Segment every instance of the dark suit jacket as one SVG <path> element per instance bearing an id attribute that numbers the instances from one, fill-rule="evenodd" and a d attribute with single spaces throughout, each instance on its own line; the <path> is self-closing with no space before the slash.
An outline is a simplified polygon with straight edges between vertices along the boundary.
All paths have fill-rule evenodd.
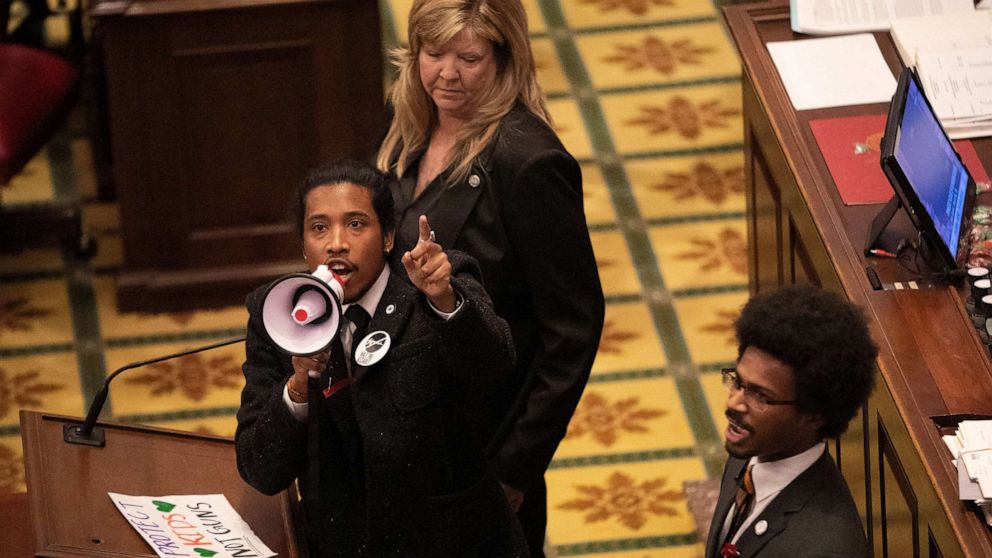
<path id="1" fill-rule="evenodd" d="M 331 412 L 320 412 L 305 425 L 293 418 L 282 399 L 283 387 L 292 372 L 291 357 L 276 350 L 261 325 L 262 288 L 248 297 L 249 322 L 244 371 L 247 380 L 238 414 L 236 441 L 239 472 L 249 484 L 268 495 L 281 491 L 298 478 L 307 508 L 310 540 L 321 548 L 321 556 L 392 556 L 415 557 L 456 556 L 527 556 L 519 526 L 483 456 L 481 442 L 474 439 L 464 419 L 466 400 L 463 394 L 469 386 L 490 385 L 512 367 L 513 350 L 507 324 L 493 312 L 489 298 L 476 279 L 479 270 L 470 259 L 449 252 L 454 269 L 452 282 L 464 301 L 458 312 L 447 322 L 436 315 L 420 292 L 407 282 L 405 270 L 395 268 L 367 331 L 387 331 L 392 341 L 386 357 L 369 367 L 352 366 L 351 402 L 360 438 L 360 456 L 337 434 Z M 318 491 L 310 484 L 307 428 L 320 427 Z"/>
<path id="2" fill-rule="evenodd" d="M 410 200 L 418 166 L 408 169 L 402 186 L 394 188 L 397 211 L 397 257 L 416 244 L 419 214 L 426 214 L 441 246 L 465 251 L 479 261 L 486 288 L 493 300 L 496 312 L 508 321 L 517 353 L 517 363 L 511 375 L 487 396 L 481 407 L 485 411 L 474 417 L 482 436 L 490 440 L 488 452 L 498 479 L 525 492 L 541 478 L 566 430 L 592 368 L 603 324 L 604 300 L 585 219 L 580 168 L 549 127 L 520 105 L 504 118 L 493 141 L 476 161 L 468 178 L 447 188 L 436 179 L 415 202 Z M 439 197 L 429 196 L 427 189 L 444 188 Z"/>
<path id="3" fill-rule="evenodd" d="M 758 556 L 800 558 L 866 558 L 870 556 L 861 521 L 847 485 L 829 454 L 825 452 L 820 458 L 776 496 L 740 537 L 737 543 L 742 558 Z M 725 519 L 732 504 L 747 461 L 730 457 L 725 468 L 720 494 L 710 528 L 706 548 L 706 558 L 718 558 L 723 541 L 718 539 Z M 761 535 L 756 534 L 755 525 L 762 520 L 767 521 L 767 530 Z"/>

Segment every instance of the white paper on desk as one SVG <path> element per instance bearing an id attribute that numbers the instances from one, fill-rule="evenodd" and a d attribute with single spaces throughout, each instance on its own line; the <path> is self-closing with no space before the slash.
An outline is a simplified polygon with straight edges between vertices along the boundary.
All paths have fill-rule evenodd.
<path id="1" fill-rule="evenodd" d="M 957 460 L 959 494 L 959 499 L 964 500 L 973 500 L 982 499 L 982 493 L 979 485 L 977 481 L 971 479 L 964 464 L 963 460 Z"/>
<path id="2" fill-rule="evenodd" d="M 992 449 L 992 420 L 963 420 L 958 425 L 958 434 L 962 443 L 962 451 L 983 450 Z"/>
<path id="3" fill-rule="evenodd" d="M 796 111 L 830 107 L 889 102 L 896 89 L 896 81 L 884 60 L 875 38 L 870 34 L 767 43 L 767 47 Z"/>
<path id="4" fill-rule="evenodd" d="M 968 478 L 977 482 L 979 486 L 983 499 L 992 499 L 992 450 L 981 450 L 977 451 L 963 452 L 959 460 L 959 467 L 963 466 L 965 468 Z"/>
<path id="5" fill-rule="evenodd" d="M 962 447 L 959 438 L 955 435 L 945 435 L 941 437 L 941 438 L 945 445 L 952 454 L 952 459 L 956 460 L 960 454 Z"/>
<path id="6" fill-rule="evenodd" d="M 987 119 L 992 118 L 992 45 L 979 47 L 918 53 L 917 66 L 923 82 L 924 90 L 940 120 L 976 118 Z"/>
<path id="7" fill-rule="evenodd" d="M 901 17 L 918 16 L 968 11 L 974 10 L 972 0 L 938 0 L 920 1 L 896 0 L 792 0 L 790 12 L 792 29 L 800 33 L 815 33 L 824 34 L 887 30 L 891 20 Z"/>

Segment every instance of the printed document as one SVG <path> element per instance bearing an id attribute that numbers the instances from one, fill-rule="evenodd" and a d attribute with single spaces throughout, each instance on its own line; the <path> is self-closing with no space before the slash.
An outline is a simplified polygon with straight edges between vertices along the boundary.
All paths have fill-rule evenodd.
<path id="1" fill-rule="evenodd" d="M 932 15 L 964 11 L 973 12 L 975 8 L 974 0 L 791 0 L 791 26 L 794 32 L 812 34 L 833 34 L 888 30 L 892 19 L 907 17 Z"/>

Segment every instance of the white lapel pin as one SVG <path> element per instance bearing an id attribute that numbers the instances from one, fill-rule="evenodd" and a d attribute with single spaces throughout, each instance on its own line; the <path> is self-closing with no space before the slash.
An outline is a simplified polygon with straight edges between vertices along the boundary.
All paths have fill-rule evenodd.
<path id="1" fill-rule="evenodd" d="M 760 520 L 755 524 L 755 528 L 754 530 L 756 535 L 763 535 L 767 531 L 768 525 L 767 520 Z"/>
<path id="2" fill-rule="evenodd" d="M 385 311 L 387 315 L 392 314 L 395 310 L 395 306 L 394 304 L 390 304 L 386 307 Z"/>
<path id="3" fill-rule="evenodd" d="M 387 332 L 381 330 L 372 332 L 365 336 L 358 345 L 355 350 L 355 362 L 361 366 L 370 366 L 378 362 L 385 356 L 389 349 L 392 340 Z"/>
<path id="4" fill-rule="evenodd" d="M 469 177 L 468 182 L 468 184 L 473 188 L 477 188 L 481 183 L 481 179 L 477 174 L 473 174 Z"/>

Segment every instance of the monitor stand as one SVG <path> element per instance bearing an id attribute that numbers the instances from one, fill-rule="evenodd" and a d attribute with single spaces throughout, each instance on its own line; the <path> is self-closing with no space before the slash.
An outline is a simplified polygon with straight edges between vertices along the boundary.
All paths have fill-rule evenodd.
<path id="1" fill-rule="evenodd" d="M 919 252 L 918 257 L 913 259 L 925 263 L 926 267 L 938 277 L 949 277 L 953 275 L 949 269 L 931 248 L 927 238 L 919 233 L 911 221 L 907 212 L 899 199 L 895 194 L 879 211 L 870 225 L 864 251 L 866 257 L 884 256 L 882 257 L 902 256 L 901 250 L 915 250 Z M 920 269 L 921 274 L 926 270 Z"/>
<path id="2" fill-rule="evenodd" d="M 904 240 L 915 236 L 915 229 L 905 211 L 898 211 L 904 207 L 898 197 L 893 195 L 880 210 L 871 222 L 863 254 L 867 257 L 876 256 L 876 251 L 881 250 L 895 255 L 900 245 Z"/>

